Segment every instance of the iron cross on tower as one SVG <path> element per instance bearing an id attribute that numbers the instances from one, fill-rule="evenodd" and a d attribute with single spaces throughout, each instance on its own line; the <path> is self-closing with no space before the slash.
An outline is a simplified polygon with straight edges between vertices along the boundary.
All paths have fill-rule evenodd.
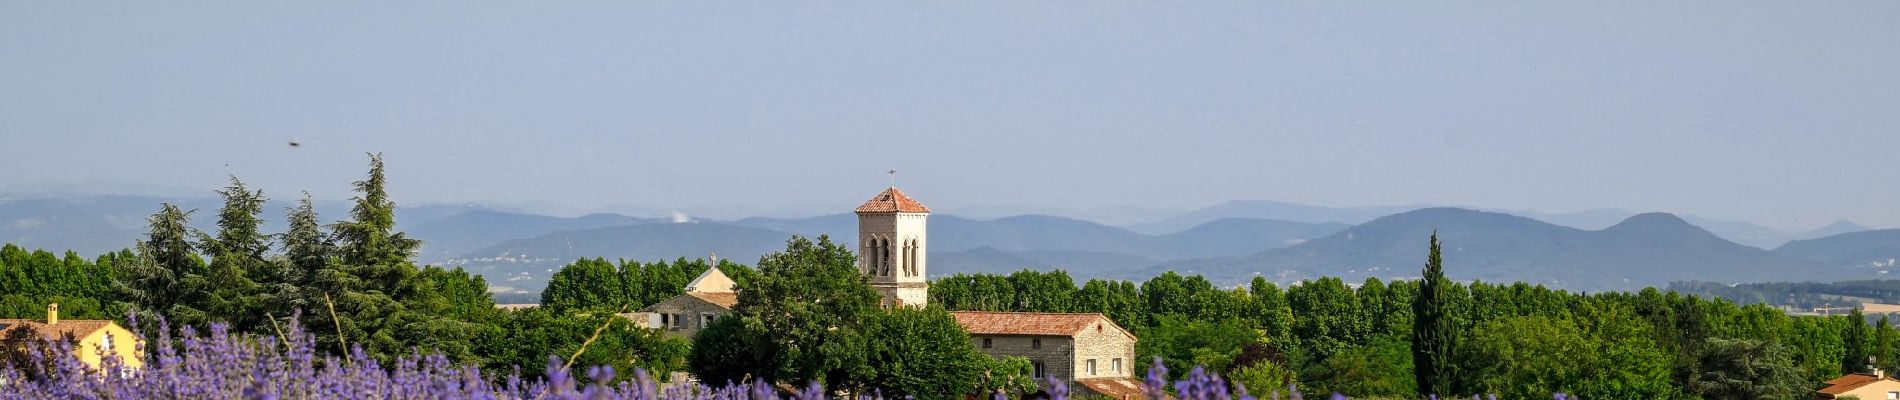
<path id="1" fill-rule="evenodd" d="M 890 187 L 895 187 L 895 174 L 898 172 L 893 169 L 886 172 L 890 175 Z"/>

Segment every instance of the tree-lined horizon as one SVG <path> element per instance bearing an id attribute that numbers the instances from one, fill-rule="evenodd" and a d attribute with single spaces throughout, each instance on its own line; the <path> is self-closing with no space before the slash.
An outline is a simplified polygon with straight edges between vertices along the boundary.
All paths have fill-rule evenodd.
<path id="1" fill-rule="evenodd" d="M 835 389 L 946 398 L 982 388 L 1028 388 L 1024 360 L 983 358 L 946 310 L 1100 312 L 1138 335 L 1138 359 L 1159 359 L 1174 380 L 1199 365 L 1256 390 L 1289 386 L 1376 396 L 1490 393 L 1523 396 L 1569 393 L 1589 398 L 1719 398 L 1800 395 L 1816 382 L 1873 365 L 1886 370 L 1900 365 L 1894 327 L 1843 317 L 1793 317 L 1761 304 L 1744 306 L 1657 290 L 1580 294 L 1531 285 L 1448 281 L 1437 236 L 1428 238 L 1422 281 L 1371 279 L 1352 286 L 1337 278 L 1321 278 L 1282 288 L 1260 276 L 1244 287 L 1218 288 L 1203 276 L 1166 272 L 1143 282 L 1094 279 L 1079 283 L 1063 271 L 950 275 L 934 280 L 928 309 L 884 311 L 854 265 L 855 253 L 825 238 L 794 237 L 756 265 L 683 259 L 672 261 L 580 259 L 555 274 L 539 308 L 511 312 L 496 309 L 484 279 L 461 270 L 417 265 L 412 259 L 418 241 L 397 230 L 380 157 L 374 154 L 349 219 L 323 225 L 306 198 L 291 210 L 286 233 L 262 233 L 257 215 L 267 196 L 234 177 L 223 191 L 216 232 L 194 232 L 187 222 L 200 213 L 163 203 L 149 220 L 150 233 L 133 248 L 89 258 L 5 246 L 0 253 L 0 316 L 33 318 L 57 301 L 70 317 L 134 320 L 132 328 L 151 333 L 161 319 L 173 325 L 229 324 L 233 331 L 268 338 L 293 320 L 312 333 L 319 348 L 332 352 L 358 347 L 379 361 L 418 351 L 439 351 L 455 362 L 501 371 L 579 354 L 576 363 L 665 372 L 689 371 L 714 380 L 820 381 Z M 740 306 L 691 341 L 669 337 L 615 315 L 680 294 L 685 281 L 709 268 L 721 268 L 738 282 Z"/>

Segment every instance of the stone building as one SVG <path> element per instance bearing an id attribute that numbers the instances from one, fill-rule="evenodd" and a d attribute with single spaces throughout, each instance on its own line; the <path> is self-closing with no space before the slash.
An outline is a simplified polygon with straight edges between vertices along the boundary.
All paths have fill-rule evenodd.
<path id="1" fill-rule="evenodd" d="M 1076 383 L 1070 389 L 1120 399 L 1141 399 L 1141 381 L 1133 379 L 1135 336 L 1098 313 L 952 312 L 961 326 L 971 333 L 973 342 L 981 352 L 994 357 L 1021 356 L 1030 359 L 1036 378 L 1050 377 Z M 895 187 L 889 187 L 855 209 L 859 222 L 859 272 L 865 275 L 880 294 L 885 307 L 924 307 L 928 302 L 927 229 L 928 208 Z"/>
<path id="2" fill-rule="evenodd" d="M 654 304 L 627 316 L 644 326 L 665 331 L 670 336 L 685 337 L 689 338 L 707 326 L 715 319 L 730 313 L 737 300 L 733 281 L 716 267 L 712 267 L 687 284 L 683 294 Z"/>
<path id="3" fill-rule="evenodd" d="M 994 357 L 1019 356 L 1031 360 L 1034 378 L 1050 377 L 1075 383 L 1071 390 L 1080 389 L 1115 398 L 1139 398 L 1141 383 L 1133 378 L 1136 337 L 1100 313 L 968 312 L 952 312 L 953 317 L 971 334 L 971 340 L 978 350 Z"/>
<path id="4" fill-rule="evenodd" d="M 885 307 L 917 306 L 921 307 L 927 304 L 928 299 L 926 223 L 930 210 L 895 187 L 890 187 L 864 203 L 855 210 L 859 221 L 859 272 L 870 277 L 871 285 L 881 294 Z"/>
<path id="5" fill-rule="evenodd" d="M 0 346 L 4 346 L 0 353 L 25 351 L 29 341 L 46 340 L 67 341 L 75 346 L 73 353 L 82 363 L 96 370 L 101 367 L 104 360 L 103 354 L 115 355 L 121 366 L 134 369 L 142 367 L 144 361 L 140 349 L 140 338 L 132 332 L 108 320 L 61 320 L 58 315 L 58 304 L 48 304 L 46 320 L 0 319 Z M 4 357 L 0 357 L 0 362 L 4 362 Z"/>

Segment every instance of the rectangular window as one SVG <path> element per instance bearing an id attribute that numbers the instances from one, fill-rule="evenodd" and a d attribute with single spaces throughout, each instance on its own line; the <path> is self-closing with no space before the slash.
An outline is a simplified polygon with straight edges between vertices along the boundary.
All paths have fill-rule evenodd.
<path id="1" fill-rule="evenodd" d="M 1045 364 L 1040 361 L 1032 362 L 1032 377 L 1040 379 L 1044 377 L 1045 369 Z"/>
<path id="2" fill-rule="evenodd" d="M 702 318 L 700 327 L 703 328 L 710 325 L 716 316 L 715 314 L 711 313 L 702 313 Z"/>
<path id="3" fill-rule="evenodd" d="M 1091 376 L 1097 375 L 1096 363 L 1096 359 L 1087 359 L 1086 362 L 1086 366 L 1087 374 Z"/>
<path id="4" fill-rule="evenodd" d="M 687 327 L 689 320 L 687 319 L 685 314 L 674 314 L 673 319 L 675 324 L 674 327 L 675 329 L 679 329 Z"/>
<path id="5" fill-rule="evenodd" d="M 1900 399 L 1900 391 L 1893 391 L 1886 394 L 1886 399 L 1893 400 Z"/>
<path id="6" fill-rule="evenodd" d="M 1122 358 L 1114 358 L 1112 361 L 1112 372 L 1118 374 L 1122 373 Z"/>
<path id="7" fill-rule="evenodd" d="M 992 348 L 992 339 L 990 338 L 983 338 L 982 341 L 982 347 L 985 348 Z"/>
<path id="8" fill-rule="evenodd" d="M 1041 347 L 1041 341 L 1038 337 L 1038 339 L 1032 339 L 1032 349 L 1040 349 Z"/>

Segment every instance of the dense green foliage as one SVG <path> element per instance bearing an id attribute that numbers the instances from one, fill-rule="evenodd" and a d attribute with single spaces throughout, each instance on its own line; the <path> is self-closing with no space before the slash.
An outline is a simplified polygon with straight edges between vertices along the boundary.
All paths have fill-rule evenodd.
<path id="1" fill-rule="evenodd" d="M 854 253 L 822 236 L 815 241 L 796 236 L 788 240 L 786 250 L 762 257 L 755 275 L 738 284 L 738 302 L 732 314 L 718 319 L 695 337 L 686 367 L 697 376 L 708 382 L 742 382 L 755 378 L 787 382 L 818 381 L 833 389 L 880 392 L 887 396 L 910 396 L 921 399 L 953 399 L 969 393 L 993 389 L 1019 389 L 1025 386 L 1026 363 L 1019 360 L 994 360 L 976 351 L 969 336 L 942 307 L 881 309 L 879 295 L 858 271 Z"/>
<path id="2" fill-rule="evenodd" d="M 971 337 L 946 310 L 940 307 L 916 308 L 901 307 L 868 314 L 864 332 L 867 342 L 866 356 L 867 365 L 876 366 L 866 381 L 866 386 L 881 389 L 884 396 L 895 397 L 910 396 L 922 399 L 953 399 L 974 391 L 982 381 L 983 368 L 990 365 L 990 357 L 978 352 L 971 343 Z"/>
<path id="3" fill-rule="evenodd" d="M 1686 381 L 1688 391 L 1709 399 L 1758 399 L 1763 400 L 1800 398 L 1808 395 L 1813 383 L 1803 378 L 1798 368 L 1793 367 L 1790 351 L 1787 347 L 1773 341 L 1741 339 L 1710 338 L 1705 344 L 1705 350 L 1692 363 L 1698 365 L 1698 372 Z"/>
<path id="4" fill-rule="evenodd" d="M 116 319 L 123 316 L 124 308 L 120 303 L 122 296 L 116 285 L 126 265 L 137 261 L 139 256 L 129 250 L 105 254 L 90 260 L 70 251 L 61 256 L 45 251 L 30 251 L 11 244 L 0 246 L 0 318 L 44 318 L 48 303 L 61 304 L 61 314 L 70 318 L 101 319 Z"/>
<path id="5" fill-rule="evenodd" d="M 541 293 L 540 302 L 542 306 L 560 310 L 576 308 L 605 307 L 616 309 L 623 307 L 636 308 L 660 302 L 684 293 L 684 288 L 691 280 L 714 266 L 706 260 L 681 258 L 672 262 L 660 261 L 645 263 L 621 259 L 617 264 L 600 258 L 578 260 L 562 268 L 551 277 L 548 285 Z M 721 272 L 739 284 L 749 282 L 757 273 L 752 268 L 721 259 L 717 265 Z"/>
<path id="6" fill-rule="evenodd" d="M 1522 394 L 1564 392 L 1587 398 L 1726 398 L 1731 393 L 1771 393 L 1762 398 L 1785 398 L 1788 392 L 1809 393 L 1820 382 L 1843 374 L 1850 343 L 1859 343 L 1883 365 L 1900 356 L 1893 327 L 1864 327 L 1868 332 L 1850 338 L 1851 318 L 1791 316 L 1766 305 L 1748 305 L 1657 290 L 1580 294 L 1527 285 L 1445 281 L 1433 296 L 1442 301 L 1444 323 L 1450 327 L 1448 361 L 1457 378 L 1446 380 L 1453 394 L 1493 392 Z M 1026 271 L 1006 275 L 958 274 L 935 281 L 931 301 L 953 310 L 1101 312 L 1138 334 L 1138 357 L 1160 356 L 1176 381 L 1196 363 L 1250 385 L 1294 379 L 1302 388 L 1408 398 L 1419 391 L 1414 343 L 1416 317 L 1431 309 L 1413 304 L 1424 297 L 1423 281 L 1366 281 L 1353 286 L 1332 278 L 1305 281 L 1283 288 L 1262 277 L 1245 287 L 1222 290 L 1200 277 L 1166 273 L 1144 282 L 1093 280 L 1064 289 L 1043 282 L 1067 277 L 1057 273 Z M 1058 295 L 1026 296 L 1017 287 L 1032 287 Z M 1265 357 L 1246 356 L 1250 347 L 1263 350 Z M 1764 385 L 1740 385 L 1751 378 Z"/>
<path id="7" fill-rule="evenodd" d="M 60 303 L 63 319 L 137 320 L 139 330 L 154 333 L 161 319 L 175 324 L 227 323 L 234 332 L 274 336 L 296 317 L 313 334 L 321 350 L 340 353 L 345 346 L 362 348 L 370 357 L 388 362 L 401 355 L 439 351 L 457 361 L 508 372 L 516 366 L 541 366 L 552 356 L 571 357 L 592 337 L 578 359 L 586 363 L 628 368 L 637 366 L 661 373 L 682 369 L 687 342 L 634 326 L 608 309 L 586 307 L 508 312 L 496 309 L 484 279 L 463 270 L 416 265 L 411 258 L 421 243 L 395 230 L 395 204 L 387 197 L 382 159 L 371 154 L 368 178 L 354 183 L 358 195 L 349 219 L 325 226 L 306 197 L 290 210 L 286 233 L 263 233 L 260 214 L 267 197 L 236 179 L 220 193 L 225 202 L 217 212 L 217 232 L 205 233 L 188 227 L 194 211 L 163 203 L 148 220 L 149 234 L 131 248 L 88 260 L 70 252 L 63 256 L 6 245 L 0 251 L 0 318 L 45 318 L 47 303 Z M 654 288 L 683 286 L 684 279 L 655 280 L 644 277 L 620 280 Z M 695 268 L 682 260 L 664 268 Z M 539 367 L 521 371 L 531 376 L 543 372 Z M 734 266 L 734 276 L 746 276 L 743 267 Z"/>
<path id="8" fill-rule="evenodd" d="M 1221 288 L 1202 276 L 1166 272 L 1144 282 L 1092 280 L 1078 284 L 1064 271 L 951 275 L 933 282 L 930 308 L 885 310 L 856 267 L 855 254 L 825 237 L 789 239 L 785 251 L 762 257 L 756 269 L 729 262 L 580 259 L 557 272 L 541 297 L 546 307 L 516 312 L 496 310 L 485 279 L 462 270 L 418 265 L 411 258 L 421 243 L 397 230 L 380 157 L 371 156 L 368 178 L 355 183 L 356 203 L 347 220 L 325 225 L 306 198 L 290 211 L 286 233 L 264 233 L 259 216 L 267 197 L 234 178 L 223 191 L 215 233 L 188 228 L 195 211 L 163 203 L 148 220 L 149 233 L 129 249 L 88 257 L 0 246 L 0 318 L 43 318 L 47 303 L 59 303 L 65 318 L 131 319 L 151 333 L 160 319 L 191 324 L 226 322 L 237 332 L 273 336 L 296 315 L 324 352 L 359 346 L 375 360 L 438 350 L 457 361 L 499 370 L 545 364 L 549 357 L 576 358 L 578 363 L 666 373 L 686 368 L 708 382 L 743 382 L 755 377 L 790 382 L 817 380 L 835 389 L 934 399 L 985 390 L 1028 389 L 1026 360 L 981 357 L 946 310 L 1100 312 L 1137 334 L 1139 359 L 1159 358 L 1175 380 L 1199 365 L 1259 389 L 1297 383 L 1303 388 L 1378 396 L 1497 393 L 1516 398 L 1562 392 L 1589 398 L 1788 398 L 1806 395 L 1817 382 L 1873 365 L 1891 370 L 1900 367 L 1900 333 L 1884 318 L 1871 326 L 1860 316 L 1789 316 L 1772 307 L 1649 289 L 1634 293 L 1570 293 L 1532 285 L 1449 281 L 1434 237 L 1420 281 L 1314 279 L 1283 286 L 1261 276 L 1240 287 Z M 679 294 L 688 280 L 715 267 L 738 282 L 738 306 L 687 343 L 617 316 Z M 1827 285 L 1789 284 L 1704 288 L 1713 292 L 1781 296 L 1792 290 L 1811 295 L 1894 299 L 1900 287 L 1872 281 Z"/>

